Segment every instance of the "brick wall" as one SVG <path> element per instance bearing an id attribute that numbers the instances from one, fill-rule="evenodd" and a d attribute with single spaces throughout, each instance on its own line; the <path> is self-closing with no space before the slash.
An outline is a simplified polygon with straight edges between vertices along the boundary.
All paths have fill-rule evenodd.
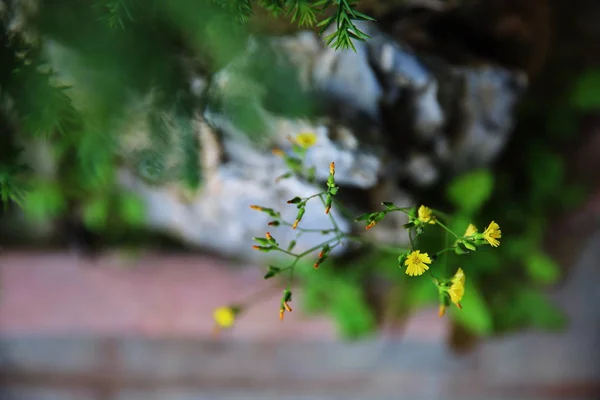
<path id="1" fill-rule="evenodd" d="M 80 400 L 303 399 L 563 399 L 600 398 L 600 291 L 597 284 L 600 280 L 600 237 L 598 233 L 583 251 L 579 262 L 555 296 L 567 309 L 572 319 L 571 330 L 560 334 L 527 333 L 486 341 L 472 353 L 459 357 L 449 353 L 443 342 L 447 329 L 445 321 L 437 318 L 435 310 L 425 310 L 411 319 L 402 334 L 391 330 L 359 343 L 338 342 L 333 326 L 327 319 L 308 319 L 295 310 L 282 324 L 277 317 L 278 294 L 264 300 L 239 321 L 237 328 L 215 341 L 212 337 L 211 309 L 254 290 L 262 283 L 260 271 L 251 268 L 231 269 L 211 258 L 176 255 L 147 254 L 140 259 L 138 268 L 123 268 L 118 258 L 107 254 L 93 267 L 66 253 L 4 253 L 0 261 L 2 296 L 0 303 L 0 398 L 19 400 L 75 399 Z"/>

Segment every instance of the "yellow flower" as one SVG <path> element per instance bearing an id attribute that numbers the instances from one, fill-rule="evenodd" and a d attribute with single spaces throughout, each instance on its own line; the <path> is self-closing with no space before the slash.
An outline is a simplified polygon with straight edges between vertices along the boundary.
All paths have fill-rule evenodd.
<path id="1" fill-rule="evenodd" d="M 429 269 L 428 264 L 432 262 L 428 254 L 426 253 L 421 253 L 417 250 L 410 253 L 404 263 L 406 266 L 406 274 L 410 276 L 417 276 L 422 275 L 425 271 Z"/>
<path id="2" fill-rule="evenodd" d="M 496 222 L 492 221 L 488 226 L 483 233 L 483 238 L 493 247 L 497 247 L 501 244 L 500 243 L 497 239 L 501 239 L 501 231 L 499 226 Z"/>
<path id="3" fill-rule="evenodd" d="M 432 215 L 432 210 L 429 208 L 423 205 L 421 205 L 418 210 L 418 220 L 424 223 L 435 224 L 435 216 Z"/>
<path id="4" fill-rule="evenodd" d="M 315 133 L 311 132 L 302 132 L 297 135 L 295 139 L 298 144 L 299 145 L 304 148 L 307 149 L 315 145 L 317 141 L 317 136 Z"/>
<path id="5" fill-rule="evenodd" d="M 463 296 L 465 291 L 464 287 L 466 278 L 463 269 L 459 268 L 453 277 L 451 281 L 452 283 L 448 291 L 451 301 L 455 304 L 460 308 L 463 308 L 459 303 Z"/>
<path id="6" fill-rule="evenodd" d="M 478 231 L 475 225 L 473 224 L 469 224 L 463 236 L 465 237 L 469 237 L 473 235 L 478 232 Z"/>
<path id="7" fill-rule="evenodd" d="M 216 309 L 213 314 L 213 317 L 217 325 L 221 328 L 230 328 L 235 323 L 236 315 L 236 311 L 231 307 L 227 306 L 223 306 Z"/>

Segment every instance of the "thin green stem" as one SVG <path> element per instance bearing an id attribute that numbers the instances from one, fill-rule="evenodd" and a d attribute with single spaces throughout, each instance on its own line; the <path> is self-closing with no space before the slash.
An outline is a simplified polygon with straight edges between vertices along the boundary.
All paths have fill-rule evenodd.
<path id="1" fill-rule="evenodd" d="M 451 250 L 454 250 L 454 247 L 449 247 L 447 248 L 446 248 L 436 253 L 436 256 L 438 256 L 447 252 Z"/>
<path id="2" fill-rule="evenodd" d="M 462 239 L 452 231 L 437 219 L 436 218 L 436 223 L 439 225 L 449 233 L 451 234 L 458 239 Z"/>
<path id="3" fill-rule="evenodd" d="M 298 227 L 297 226 L 296 230 L 302 232 L 325 233 L 335 232 L 335 229 L 328 228 L 326 229 L 310 229 Z M 289 227 L 293 227 L 293 224 L 289 222 L 282 219 L 280 221 L 282 225 L 288 226 Z"/>
<path id="4" fill-rule="evenodd" d="M 278 246 L 276 246 L 275 249 L 288 255 L 295 257 L 299 256 L 298 255 L 294 253 L 284 249 Z"/>
<path id="5" fill-rule="evenodd" d="M 414 250 L 415 246 L 414 244 L 414 240 L 412 234 L 412 228 L 409 228 L 409 238 L 411 246 L 411 250 Z"/>
<path id="6" fill-rule="evenodd" d="M 376 242 L 372 242 L 360 236 L 356 235 L 344 235 L 343 237 L 350 240 L 360 243 L 364 245 L 370 245 L 378 249 L 392 254 L 396 254 L 408 251 L 408 248 L 404 248 L 398 247 L 391 245 L 387 245 Z"/>
<path id="7" fill-rule="evenodd" d="M 311 248 L 302 253 L 301 253 L 297 256 L 298 258 L 299 259 L 311 253 L 316 250 L 317 250 L 325 245 L 335 241 L 338 240 L 340 240 L 336 237 L 327 240 L 318 245 Z"/>

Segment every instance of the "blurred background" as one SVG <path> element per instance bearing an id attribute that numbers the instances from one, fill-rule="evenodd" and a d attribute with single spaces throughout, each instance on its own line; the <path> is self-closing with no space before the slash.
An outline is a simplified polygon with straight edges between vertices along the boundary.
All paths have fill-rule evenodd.
<path id="1" fill-rule="evenodd" d="M 394 0 L 330 1 L 288 0 L 0 0 L 0 305 L 0 398 L 13 400 L 262 399 L 591 399 L 600 397 L 600 54 L 600 3 L 589 0 Z M 409 277 L 398 266 L 398 257 L 410 243 L 404 214 L 390 214 L 367 232 L 354 217 L 379 210 L 388 200 L 403 208 L 423 204 L 444 212 L 449 226 L 459 234 L 472 222 L 482 231 L 492 219 L 502 227 L 501 245 L 460 256 L 450 254 L 431 267 L 445 277 L 463 267 L 467 280 L 461 311 L 454 306 L 438 318 L 438 293 L 427 277 Z M 297 241 L 295 252 L 307 251 L 331 237 L 332 222 L 319 203 L 307 208 L 301 226 L 314 230 L 301 235 L 286 226 L 269 226 L 270 216 L 250 208 L 250 204 L 273 208 L 292 222 L 298 211 L 286 201 L 322 191 L 334 160 L 339 191 L 331 214 L 342 231 L 359 236 L 362 246 L 341 246 L 315 271 L 315 251 L 298 263 L 292 282 L 294 311 L 279 321 L 281 291 L 290 281 L 264 278 L 269 266 L 288 261 L 252 249 L 253 239 L 270 231 L 281 244 Z M 216 333 L 213 310 L 230 304 L 244 307 L 233 327 Z M 289 161 L 295 150 L 288 138 L 308 133 L 316 139 L 299 161 Z M 443 234 L 423 235 L 421 246 L 441 248 L 449 239 Z M 310 172 L 278 178 L 294 167 Z"/>

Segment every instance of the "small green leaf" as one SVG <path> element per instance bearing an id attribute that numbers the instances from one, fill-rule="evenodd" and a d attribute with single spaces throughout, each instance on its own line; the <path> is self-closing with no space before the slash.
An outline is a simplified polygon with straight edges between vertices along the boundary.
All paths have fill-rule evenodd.
<path id="1" fill-rule="evenodd" d="M 480 169 L 461 176 L 454 179 L 450 184 L 447 190 L 447 194 L 449 199 L 456 207 L 469 213 L 473 213 L 479 210 L 486 201 L 488 200 L 492 193 L 494 185 L 494 181 L 493 176 L 489 170 L 484 169 Z"/>
<path id="2" fill-rule="evenodd" d="M 292 199 L 287 201 L 288 204 L 297 204 L 301 202 L 302 200 L 303 199 L 297 196 Z"/>
<path id="3" fill-rule="evenodd" d="M 392 202 L 382 202 L 382 204 L 386 209 L 391 210 L 395 210 L 397 208 L 395 204 Z"/>
<path id="4" fill-rule="evenodd" d="M 303 207 L 301 208 L 300 208 L 298 212 L 296 217 L 296 221 L 301 221 L 302 217 L 304 216 L 305 212 L 306 209 Z"/>
<path id="5" fill-rule="evenodd" d="M 560 269 L 557 263 L 547 255 L 540 252 L 534 252 L 527 257 L 525 261 L 525 266 L 530 277 L 538 282 L 548 284 L 556 282 L 560 276 Z"/>
<path id="6" fill-rule="evenodd" d="M 467 240 L 463 240 L 462 243 L 466 249 L 473 251 L 476 251 L 477 249 L 471 242 Z"/>
<path id="7" fill-rule="evenodd" d="M 367 213 L 363 214 L 357 218 L 356 217 L 355 222 L 366 221 L 364 220 L 369 220 L 373 214 L 374 213 Z"/>
<path id="8" fill-rule="evenodd" d="M 264 279 L 268 279 L 275 276 L 281 272 L 282 270 L 281 268 L 273 266 L 269 266 L 268 268 L 268 272 L 265 274 Z"/>
<path id="9" fill-rule="evenodd" d="M 275 249 L 273 246 L 257 246 L 254 248 L 262 252 L 269 252 Z"/>
<path id="10" fill-rule="evenodd" d="M 332 16 L 323 20 L 316 25 L 316 27 L 324 27 L 326 28 L 335 18 Z"/>
<path id="11" fill-rule="evenodd" d="M 277 177 L 276 180 L 277 181 L 278 181 L 282 180 L 287 179 L 293 176 L 293 173 L 289 172 L 286 173 L 282 175 Z"/>
<path id="12" fill-rule="evenodd" d="M 260 245 L 264 246 L 268 246 L 271 244 L 269 240 L 265 238 L 257 237 L 253 237 L 253 240 L 259 244 Z"/>
<path id="13" fill-rule="evenodd" d="M 355 9 L 353 11 L 355 17 L 357 17 L 357 19 L 364 20 L 372 21 L 376 21 L 377 20 Z"/>
<path id="14" fill-rule="evenodd" d="M 455 247 L 455 252 L 457 255 L 461 255 L 468 254 L 473 251 L 466 247 L 466 245 L 462 242 L 458 242 Z"/>
<path id="15" fill-rule="evenodd" d="M 294 248 L 296 244 L 296 240 L 292 240 L 288 246 L 287 251 L 292 251 Z"/>

